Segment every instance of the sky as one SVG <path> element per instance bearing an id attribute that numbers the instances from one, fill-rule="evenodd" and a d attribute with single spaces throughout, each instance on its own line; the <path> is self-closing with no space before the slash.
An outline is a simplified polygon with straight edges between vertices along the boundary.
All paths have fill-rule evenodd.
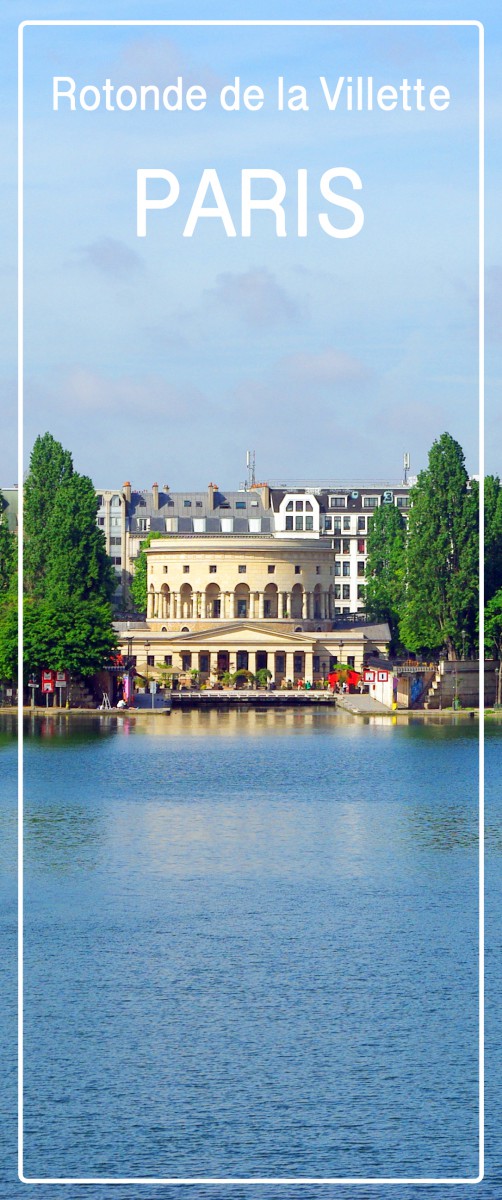
<path id="1" fill-rule="evenodd" d="M 24 394 L 25 462 L 36 435 L 48 429 L 72 451 L 76 468 L 91 475 L 97 487 L 168 485 L 174 490 L 238 486 L 245 476 L 246 449 L 255 450 L 257 478 L 272 481 L 401 480 L 403 452 L 410 453 L 412 474 L 424 467 L 432 441 L 447 429 L 462 444 L 470 472 L 478 471 L 478 358 L 477 32 L 476 28 L 244 28 L 124 27 L 30 27 L 25 34 L 25 157 Z M 191 5 L 182 17 L 259 18 L 485 19 L 487 44 L 487 471 L 501 472 L 500 331 L 502 260 L 497 212 L 500 170 L 494 133 L 500 117 L 500 21 L 494 5 L 443 4 L 369 4 L 357 15 L 352 4 L 312 4 L 295 3 Z M 0 274 L 5 316 L 0 333 L 0 362 L 7 420 L 0 450 L 0 487 L 16 483 L 15 25 L 19 19 L 141 19 L 137 3 L 21 5 L 14 0 L 0 16 L 2 67 L 3 207 Z M 160 84 L 201 85 L 207 92 L 205 110 L 173 112 L 69 111 L 52 111 L 52 77 L 72 77 L 78 86 Z M 360 76 L 398 87 L 403 78 L 447 86 L 452 96 L 448 110 L 347 112 L 342 103 L 330 113 L 319 82 L 323 75 L 332 91 L 339 77 Z M 272 212 L 253 212 L 250 237 L 241 236 L 241 171 L 257 167 L 276 171 L 284 178 L 286 237 L 278 237 Z M 321 198 L 320 177 L 331 167 L 348 167 L 361 178 L 360 193 L 346 180 L 331 186 L 361 204 L 365 223 L 355 237 L 331 238 L 320 226 L 318 213 L 347 228 L 353 219 Z M 179 181 L 180 197 L 171 208 L 147 214 L 147 237 L 136 233 L 136 173 L 139 168 L 169 169 Z M 182 234 L 204 168 L 215 168 L 237 236 L 228 237 L 221 219 L 199 219 L 190 238 Z M 236 77 L 264 90 L 261 110 L 223 111 L 219 92 Z M 278 77 L 306 88 L 308 111 L 277 111 Z M 308 236 L 296 234 L 297 170 L 307 172 Z M 180 18 L 180 8 L 156 1 L 148 6 L 148 18 Z M 271 182 L 254 184 L 256 197 L 270 194 Z"/>

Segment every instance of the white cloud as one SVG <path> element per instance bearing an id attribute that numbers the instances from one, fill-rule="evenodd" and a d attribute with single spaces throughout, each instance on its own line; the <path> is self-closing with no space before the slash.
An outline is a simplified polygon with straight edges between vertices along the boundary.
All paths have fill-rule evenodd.
<path id="1" fill-rule="evenodd" d="M 266 327 L 270 325 L 297 321 L 300 316 L 300 309 L 296 302 L 292 300 L 278 282 L 276 277 L 265 267 L 253 269 L 241 274 L 223 273 L 217 276 L 216 286 L 208 292 L 215 300 L 247 323 L 255 327 Z"/>

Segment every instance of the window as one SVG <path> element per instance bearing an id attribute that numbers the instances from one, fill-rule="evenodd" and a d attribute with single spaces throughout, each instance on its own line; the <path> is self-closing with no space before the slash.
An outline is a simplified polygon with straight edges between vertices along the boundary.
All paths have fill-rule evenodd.
<path id="1" fill-rule="evenodd" d="M 116 566 L 121 566 L 122 560 L 120 556 L 112 556 L 111 560 L 113 565 Z"/>
<path id="2" fill-rule="evenodd" d="M 305 529 L 308 530 L 313 530 L 313 516 L 306 515 L 305 522 Z"/>
<path id="3" fill-rule="evenodd" d="M 97 522 L 98 526 L 103 527 L 105 524 L 105 518 L 103 517 L 98 517 Z"/>
<path id="4" fill-rule="evenodd" d="M 192 503 L 190 499 L 185 499 L 183 502 L 184 507 L 191 507 Z"/>
<path id="5" fill-rule="evenodd" d="M 349 554 L 350 552 L 350 539 L 343 539 L 342 542 L 342 546 L 343 554 Z"/>
<path id="6" fill-rule="evenodd" d="M 271 601 L 268 599 L 264 599 L 264 617 L 270 617 L 271 615 Z"/>
<path id="7" fill-rule="evenodd" d="M 320 575 L 321 573 L 321 567 L 320 565 L 316 565 L 316 575 Z"/>
<path id="8" fill-rule="evenodd" d="M 285 654 L 281 653 L 276 653 L 276 671 L 279 673 L 284 673 L 285 671 L 286 658 Z"/>
<path id="9" fill-rule="evenodd" d="M 275 572 L 275 565 L 273 564 L 269 564 L 267 568 L 268 574 L 274 574 Z"/>
<path id="10" fill-rule="evenodd" d="M 203 507 L 202 502 L 203 501 L 198 500 L 194 503 L 197 508 L 201 508 Z"/>
<path id="11" fill-rule="evenodd" d="M 301 566 L 299 565 L 295 565 L 294 569 L 294 573 L 296 574 L 300 574 L 301 572 Z"/>
<path id="12" fill-rule="evenodd" d="M 137 522 L 138 530 L 142 532 L 148 531 L 150 523 L 149 518 L 141 517 L 137 518 Z M 111 522 L 112 526 L 119 519 L 112 517 Z"/>
<path id="13" fill-rule="evenodd" d="M 236 509 L 246 509 L 246 502 L 244 501 L 236 501 L 235 505 Z"/>
<path id="14" fill-rule="evenodd" d="M 334 612 L 335 616 L 341 614 L 341 610 L 340 606 L 335 606 Z"/>
<path id="15" fill-rule="evenodd" d="M 409 508 L 409 496 L 397 496 L 396 500 L 396 504 L 398 508 Z"/>
<path id="16" fill-rule="evenodd" d="M 213 564 L 212 564 L 210 565 L 209 566 L 209 573 L 213 574 L 217 573 L 217 565 Z"/>
<path id="17" fill-rule="evenodd" d="M 313 659 L 313 669 L 314 673 L 319 673 L 320 671 L 320 656 L 314 654 Z"/>
<path id="18" fill-rule="evenodd" d="M 230 503 L 227 501 L 222 501 L 219 507 L 222 509 L 230 509 Z"/>
<path id="19" fill-rule="evenodd" d="M 330 656 L 329 662 L 329 666 L 331 672 L 336 666 L 338 662 L 338 656 L 334 655 L 335 656 Z"/>
<path id="20" fill-rule="evenodd" d="M 334 567 L 334 572 L 335 576 L 340 576 L 341 574 L 341 565 L 339 562 L 335 562 Z"/>
<path id="21" fill-rule="evenodd" d="M 350 585 L 348 584 L 344 584 L 342 588 L 342 599 L 345 600 L 349 600 L 350 598 Z"/>
<path id="22" fill-rule="evenodd" d="M 333 519 L 334 527 L 334 532 L 337 533 L 341 532 L 341 518 L 337 516 L 336 515 Z"/>
<path id="23" fill-rule="evenodd" d="M 350 576 L 350 563 L 344 561 L 343 565 L 343 569 L 342 574 L 346 577 Z"/>
<path id="24" fill-rule="evenodd" d="M 155 666 L 155 656 L 153 655 L 147 655 L 147 665 L 153 667 Z"/>
<path id="25" fill-rule="evenodd" d="M 103 507 L 103 496 L 97 493 L 96 498 L 98 506 L 99 507 Z"/>
<path id="26" fill-rule="evenodd" d="M 350 530 L 351 526 L 351 523 L 350 516 L 344 516 L 343 519 L 343 529 L 346 530 Z"/>
<path id="27" fill-rule="evenodd" d="M 262 517 L 255 517 L 253 518 L 249 518 L 249 533 L 257 533 L 261 532 L 262 522 Z"/>
<path id="28" fill-rule="evenodd" d="M 199 668 L 200 672 L 205 673 L 209 673 L 209 654 L 201 653 L 199 656 Z"/>
<path id="29" fill-rule="evenodd" d="M 330 507 L 335 508 L 345 508 L 345 496 L 330 496 Z"/>
<path id="30" fill-rule="evenodd" d="M 363 539 L 358 539 L 357 546 L 357 550 L 359 554 L 364 554 L 365 552 L 365 540 Z"/>
<path id="31" fill-rule="evenodd" d="M 259 502 L 256 500 L 251 500 L 251 506 L 253 507 L 257 507 L 259 506 Z"/>
<path id="32" fill-rule="evenodd" d="M 111 507 L 120 507 L 121 503 L 120 498 L 117 494 L 114 494 L 111 498 L 111 499 L 110 503 Z"/>
<path id="33" fill-rule="evenodd" d="M 364 561 L 358 561 L 357 566 L 357 576 L 360 577 L 364 577 L 365 567 Z"/>
<path id="34" fill-rule="evenodd" d="M 345 605 L 342 609 L 342 615 L 346 615 L 350 614 L 350 607 L 345 607 Z"/>
<path id="35" fill-rule="evenodd" d="M 288 502 L 286 506 L 286 512 L 293 512 L 293 502 L 292 500 Z"/>
<path id="36" fill-rule="evenodd" d="M 286 520 L 285 525 L 286 531 L 292 531 L 293 529 L 293 517 L 291 516 L 286 516 Z"/>
<path id="37" fill-rule="evenodd" d="M 339 538 L 335 538 L 334 541 L 334 552 L 339 554 L 340 552 L 341 554 L 341 539 Z"/>
<path id="38" fill-rule="evenodd" d="M 245 574 L 247 570 L 247 566 L 243 564 L 239 564 L 241 565 L 238 565 L 238 573 L 241 574 Z"/>
<path id="39" fill-rule="evenodd" d="M 188 572 L 189 574 L 190 569 L 189 565 L 183 565 L 183 573 L 187 574 Z"/>
<path id="40" fill-rule="evenodd" d="M 121 544 L 121 537 L 119 536 L 112 536 L 110 539 L 110 545 L 113 546 L 120 546 Z"/>
<path id="41" fill-rule="evenodd" d="M 326 516 L 324 519 L 324 526 L 325 530 L 330 531 L 332 530 L 332 522 L 333 520 L 331 516 Z"/>
<path id="42" fill-rule="evenodd" d="M 182 671 L 186 671 L 190 670 L 192 657 L 191 653 L 184 653 L 181 655 L 182 665 Z"/>
<path id="43" fill-rule="evenodd" d="M 298 531 L 303 531 L 303 516 L 295 516 L 295 530 Z"/>
<path id="44" fill-rule="evenodd" d="M 364 594 L 365 590 L 363 585 L 358 585 L 357 590 L 357 599 L 360 600 L 364 600 L 365 596 Z"/>
<path id="45" fill-rule="evenodd" d="M 110 526 L 116 528 L 121 528 L 121 517 L 112 515 L 110 519 Z M 146 521 L 147 521 L 146 529 L 149 529 L 150 523 L 149 519 L 147 517 Z"/>
<path id="46" fill-rule="evenodd" d="M 341 585 L 339 584 L 335 584 L 334 587 L 334 591 L 335 599 L 340 599 L 341 597 Z"/>
<path id="47" fill-rule="evenodd" d="M 295 674 L 301 674 L 303 667 L 303 654 L 294 654 L 293 659 L 293 666 Z"/>
<path id="48" fill-rule="evenodd" d="M 363 499 L 363 507 L 369 509 L 375 509 L 378 505 L 378 496 L 365 496 Z"/>
<path id="49" fill-rule="evenodd" d="M 172 655 L 164 655 L 164 665 L 168 667 L 172 667 Z"/>
<path id="50" fill-rule="evenodd" d="M 247 601 L 244 599 L 237 599 L 237 616 L 240 618 L 245 618 L 247 615 Z"/>
<path id="51" fill-rule="evenodd" d="M 358 516 L 357 524 L 358 532 L 365 532 L 366 528 L 366 518 L 363 516 Z"/>
<path id="52" fill-rule="evenodd" d="M 352 668 L 356 667 L 355 666 L 355 656 L 350 655 L 352 656 L 348 656 L 347 661 L 347 665 Z"/>
<path id="53" fill-rule="evenodd" d="M 303 501 L 297 501 L 299 500 L 295 501 L 295 511 L 298 512 L 303 512 L 304 505 Z"/>
<path id="54" fill-rule="evenodd" d="M 313 512 L 313 506 L 312 504 L 308 499 L 305 503 L 305 508 L 306 512 Z"/>
<path id="55" fill-rule="evenodd" d="M 213 600 L 212 605 L 212 616 L 215 618 L 219 618 L 221 614 L 221 600 L 218 598 Z"/>
<path id="56" fill-rule="evenodd" d="M 163 573 L 168 573 L 168 568 L 165 564 L 163 567 Z"/>

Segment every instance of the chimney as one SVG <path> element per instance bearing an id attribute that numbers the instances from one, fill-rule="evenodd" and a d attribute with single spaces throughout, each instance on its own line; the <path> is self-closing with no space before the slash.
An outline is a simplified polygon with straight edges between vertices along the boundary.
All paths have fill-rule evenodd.
<path id="1" fill-rule="evenodd" d="M 129 503 L 131 502 L 131 482 L 127 481 L 123 483 L 123 493 L 125 497 L 126 502 Z"/>
<path id="2" fill-rule="evenodd" d="M 158 483 L 154 483 L 152 486 L 152 506 L 154 511 L 158 511 L 159 504 Z"/>
<path id="3" fill-rule="evenodd" d="M 209 503 L 210 510 L 214 510 L 214 498 L 218 490 L 218 486 L 213 483 L 209 483 L 208 487 L 208 491 Z"/>

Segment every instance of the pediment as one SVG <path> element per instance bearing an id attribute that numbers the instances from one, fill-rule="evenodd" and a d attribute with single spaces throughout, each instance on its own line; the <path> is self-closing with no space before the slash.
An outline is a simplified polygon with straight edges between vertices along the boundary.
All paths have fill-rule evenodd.
<path id="1" fill-rule="evenodd" d="M 317 638 L 311 633 L 295 633 L 274 629 L 270 630 L 261 622 L 243 620 L 234 622 L 226 622 L 188 633 L 179 633 L 168 635 L 170 642 L 189 644 L 207 643 L 213 641 L 227 648 L 234 646 L 239 649 L 243 645 L 255 645 L 259 648 L 265 648 L 268 644 L 290 646 L 293 642 L 305 647 L 305 643 L 311 644 Z"/>

